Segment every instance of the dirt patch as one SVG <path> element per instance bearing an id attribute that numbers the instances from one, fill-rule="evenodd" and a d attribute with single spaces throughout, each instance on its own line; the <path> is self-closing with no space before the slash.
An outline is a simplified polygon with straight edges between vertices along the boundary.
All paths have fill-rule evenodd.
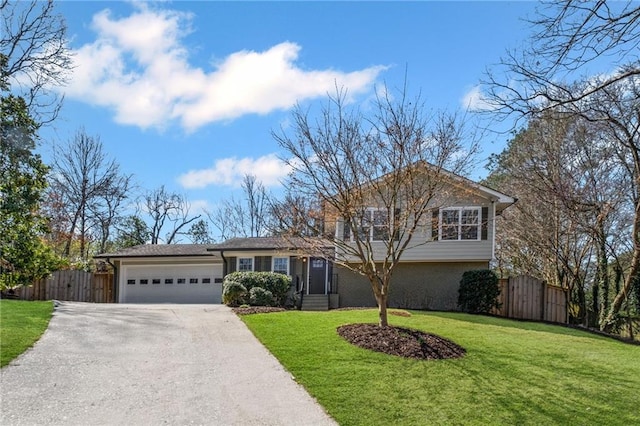
<path id="1" fill-rule="evenodd" d="M 417 330 L 394 326 L 380 327 L 374 324 L 351 324 L 338 327 L 337 331 L 339 335 L 351 343 L 362 348 L 402 357 L 425 360 L 459 358 L 464 356 L 466 352 L 464 348 L 444 338 Z"/>
<path id="2" fill-rule="evenodd" d="M 239 315 L 246 315 L 262 313 L 281 312 L 286 310 L 283 308 L 274 307 L 254 306 L 248 307 L 238 307 L 232 308 L 233 312 Z"/>

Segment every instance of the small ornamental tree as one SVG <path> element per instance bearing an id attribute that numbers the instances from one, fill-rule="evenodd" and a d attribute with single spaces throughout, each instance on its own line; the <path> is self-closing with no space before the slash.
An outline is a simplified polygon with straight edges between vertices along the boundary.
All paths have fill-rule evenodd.
<path id="1" fill-rule="evenodd" d="M 500 294 L 500 290 L 498 278 L 494 272 L 490 270 L 473 270 L 464 272 L 460 285 L 458 301 L 458 305 L 462 311 L 476 314 L 481 313 L 488 313 L 493 309 L 501 306 L 497 299 Z"/>

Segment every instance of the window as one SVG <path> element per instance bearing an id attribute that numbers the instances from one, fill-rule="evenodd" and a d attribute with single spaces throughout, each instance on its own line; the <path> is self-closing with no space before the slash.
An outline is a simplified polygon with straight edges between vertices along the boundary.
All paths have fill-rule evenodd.
<path id="1" fill-rule="evenodd" d="M 166 283 L 164 284 L 173 284 L 173 278 L 166 278 L 164 282 Z"/>
<path id="2" fill-rule="evenodd" d="M 289 273 L 289 258 L 287 257 L 274 257 L 273 260 L 273 269 L 272 267 L 273 272 L 288 275 Z"/>
<path id="3" fill-rule="evenodd" d="M 198 278 L 190 278 L 189 281 L 190 284 L 197 284 L 198 282 Z"/>
<path id="4" fill-rule="evenodd" d="M 186 279 L 184 278 L 177 278 L 177 284 L 184 284 L 186 283 Z"/>
<path id="5" fill-rule="evenodd" d="M 211 278 L 203 278 L 202 281 L 203 284 L 210 284 L 211 282 Z"/>
<path id="6" fill-rule="evenodd" d="M 479 240 L 481 235 L 480 230 L 481 216 L 481 212 L 480 208 L 447 208 L 441 210 L 441 215 L 440 240 Z"/>
<path id="7" fill-rule="evenodd" d="M 128 285 L 134 285 L 136 282 L 136 280 L 134 279 L 128 279 L 127 282 Z"/>
<path id="8" fill-rule="evenodd" d="M 146 284 L 144 285 L 148 284 L 148 279 L 140 279 L 139 283 L 142 284 Z"/>
<path id="9" fill-rule="evenodd" d="M 152 279 L 152 284 L 160 284 L 161 282 L 162 281 L 158 278 L 156 279 Z"/>
<path id="10" fill-rule="evenodd" d="M 389 237 L 389 217 L 387 209 L 368 208 L 364 213 L 362 219 L 361 224 L 358 228 L 358 233 L 361 239 L 361 240 L 380 241 L 386 241 Z"/>
<path id="11" fill-rule="evenodd" d="M 240 272 L 247 271 L 253 271 L 253 258 L 238 258 L 238 271 L 242 271 Z"/>

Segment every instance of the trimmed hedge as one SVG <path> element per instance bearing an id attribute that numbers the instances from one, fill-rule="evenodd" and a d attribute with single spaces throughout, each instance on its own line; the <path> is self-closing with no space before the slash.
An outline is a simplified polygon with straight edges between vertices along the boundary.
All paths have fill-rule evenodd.
<path id="1" fill-rule="evenodd" d="M 243 304 L 248 294 L 247 288 L 238 282 L 234 281 L 228 281 L 224 280 L 223 287 L 222 299 L 224 304 L 232 306 L 238 306 Z"/>
<path id="2" fill-rule="evenodd" d="M 458 306 L 462 311 L 470 313 L 488 313 L 494 308 L 499 308 L 500 304 L 497 299 L 500 293 L 499 280 L 495 273 L 490 270 L 472 270 L 464 273 L 460 283 L 458 299 Z"/>
<path id="3" fill-rule="evenodd" d="M 274 303 L 274 299 L 273 295 L 270 291 L 260 287 L 253 287 L 250 291 L 249 299 L 250 305 L 255 306 L 272 306 Z"/>
<path id="4" fill-rule="evenodd" d="M 234 272 L 225 276 L 223 283 L 223 303 L 228 304 L 224 298 L 224 294 L 227 283 L 237 283 L 244 287 L 246 291 L 239 304 L 246 303 L 251 303 L 251 291 L 255 288 L 260 288 L 271 293 L 272 300 L 271 305 L 280 306 L 284 306 L 287 299 L 288 293 L 291 286 L 291 279 L 288 275 L 270 272 Z"/>

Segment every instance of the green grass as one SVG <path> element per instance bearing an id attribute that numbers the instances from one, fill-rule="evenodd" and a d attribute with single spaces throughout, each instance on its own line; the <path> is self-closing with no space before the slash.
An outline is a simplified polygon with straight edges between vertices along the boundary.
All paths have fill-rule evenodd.
<path id="1" fill-rule="evenodd" d="M 244 316 L 243 320 L 261 341 L 341 425 L 396 425 L 462 424 L 547 425 L 551 424 L 590 425 L 640 424 L 640 348 L 580 331 L 562 327 L 453 313 L 413 312 L 411 317 L 389 316 L 392 324 L 423 330 L 452 340 L 468 350 L 464 358 L 454 360 L 420 361 L 399 358 L 358 348 L 348 343 L 336 334 L 336 328 L 343 324 L 362 322 L 376 323 L 376 311 L 361 311 L 300 312 L 296 311 Z"/>
<path id="2" fill-rule="evenodd" d="M 8 300 L 4 299 L 0 301 L 0 367 L 3 367 L 34 344 L 46 330 L 53 311 L 53 303 L 50 301 L 28 301 Z"/>

